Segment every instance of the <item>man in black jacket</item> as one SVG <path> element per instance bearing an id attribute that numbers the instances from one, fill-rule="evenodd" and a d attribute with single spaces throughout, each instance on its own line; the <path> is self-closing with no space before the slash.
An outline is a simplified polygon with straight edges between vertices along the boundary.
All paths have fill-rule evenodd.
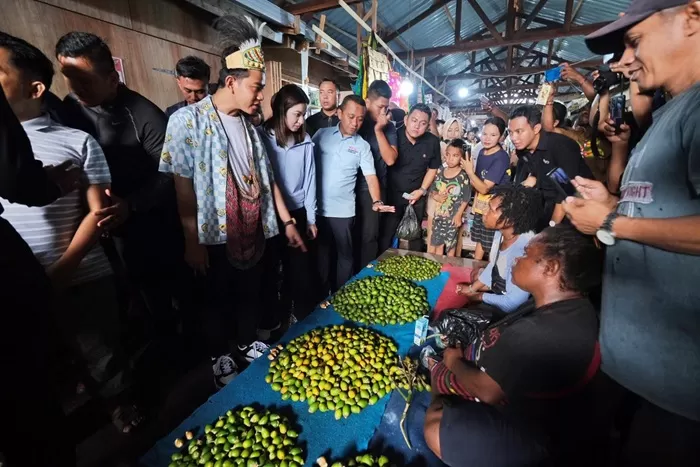
<path id="1" fill-rule="evenodd" d="M 131 279 L 141 291 L 159 329 L 172 326 L 171 304 L 179 273 L 184 267 L 182 262 L 184 243 L 178 218 L 172 176 L 158 171 L 167 122 L 167 117 L 154 103 L 119 82 L 110 50 L 103 40 L 93 34 L 82 32 L 71 32 L 60 38 L 56 46 L 56 55 L 62 72 L 71 91 L 64 101 L 74 120 L 71 125 L 87 132 L 97 139 L 104 151 L 112 177 L 112 190 L 108 195 L 113 201 L 112 206 L 99 213 L 105 216 L 104 222 L 115 221 L 122 224 L 112 232 Z"/>

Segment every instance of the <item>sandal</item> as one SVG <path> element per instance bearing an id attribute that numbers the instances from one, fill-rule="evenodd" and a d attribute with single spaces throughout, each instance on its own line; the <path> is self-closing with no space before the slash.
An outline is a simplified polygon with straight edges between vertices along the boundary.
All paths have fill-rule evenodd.
<path id="1" fill-rule="evenodd" d="M 112 411 L 111 416 L 113 425 L 123 434 L 129 434 L 143 422 L 144 418 L 143 416 L 135 405 L 121 405 Z"/>

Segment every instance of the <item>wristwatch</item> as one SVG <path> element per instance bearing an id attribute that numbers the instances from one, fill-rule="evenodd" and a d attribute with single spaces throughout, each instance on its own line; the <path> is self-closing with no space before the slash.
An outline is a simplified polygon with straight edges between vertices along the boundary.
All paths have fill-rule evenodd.
<path id="1" fill-rule="evenodd" d="M 427 193 L 427 190 L 422 187 L 419 188 L 423 195 L 424 197 Z"/>
<path id="2" fill-rule="evenodd" d="M 296 220 L 295 218 L 291 218 L 291 219 L 287 221 L 283 224 L 285 228 L 288 226 L 292 225 L 296 225 Z"/>
<path id="3" fill-rule="evenodd" d="M 382 205 L 384 204 L 382 200 L 377 200 L 373 202 L 373 206 L 376 205 Z"/>
<path id="4" fill-rule="evenodd" d="M 618 211 L 611 211 L 605 219 L 602 225 L 596 232 L 596 238 L 602 243 L 607 246 L 611 246 L 615 244 L 616 240 L 616 237 L 612 229 L 614 221 L 619 217 Z"/>

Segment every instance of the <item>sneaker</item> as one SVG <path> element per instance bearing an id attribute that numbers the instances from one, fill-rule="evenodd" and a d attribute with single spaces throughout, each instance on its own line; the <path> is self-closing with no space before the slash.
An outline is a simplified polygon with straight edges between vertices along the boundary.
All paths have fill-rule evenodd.
<path id="1" fill-rule="evenodd" d="M 217 389 L 221 389 L 235 378 L 238 374 L 238 368 L 230 353 L 217 358 L 213 357 L 211 358 L 215 384 Z"/>
<path id="2" fill-rule="evenodd" d="M 247 362 L 251 363 L 255 360 L 261 357 L 270 347 L 263 342 L 259 341 L 255 341 L 250 344 L 242 347 L 240 346 L 237 347 L 239 353 Z"/>
<path id="3" fill-rule="evenodd" d="M 298 320 L 294 313 L 291 313 L 289 319 L 289 325 L 291 326 L 297 323 L 298 321 Z"/>
<path id="4" fill-rule="evenodd" d="M 270 339 L 273 332 L 278 331 L 281 327 L 281 322 L 278 322 L 274 327 L 267 329 L 263 328 L 257 329 L 257 337 L 259 341 L 266 341 Z"/>

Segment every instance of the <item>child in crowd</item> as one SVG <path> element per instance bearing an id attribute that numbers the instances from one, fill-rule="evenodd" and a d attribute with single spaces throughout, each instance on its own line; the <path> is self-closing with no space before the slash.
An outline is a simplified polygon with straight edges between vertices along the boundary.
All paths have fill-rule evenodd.
<path id="1" fill-rule="evenodd" d="M 431 196 L 436 203 L 435 211 L 432 223 L 432 233 L 428 253 L 454 256 L 458 237 L 458 231 L 462 224 L 462 218 L 470 196 L 468 176 L 461 168 L 460 163 L 465 156 L 465 142 L 459 138 L 450 142 L 446 149 L 446 160 L 447 166 L 439 170 L 433 185 Z"/>
<path id="2" fill-rule="evenodd" d="M 472 210 L 474 214 L 474 219 L 470 234 L 472 239 L 476 244 L 474 259 L 482 261 L 486 253 L 490 253 L 491 245 L 493 241 L 495 231 L 484 226 L 483 216 L 488 207 L 488 202 L 491 197 L 490 192 L 495 186 L 510 183 L 508 171 L 510 164 L 509 156 L 502 148 L 500 141 L 505 131 L 506 125 L 505 121 L 498 117 L 488 118 L 483 127 L 481 143 L 483 147 L 479 154 L 473 155 L 473 159 L 478 159 L 475 164 L 471 159 L 463 162 L 462 167 L 466 172 L 472 186 L 476 192 Z"/>

